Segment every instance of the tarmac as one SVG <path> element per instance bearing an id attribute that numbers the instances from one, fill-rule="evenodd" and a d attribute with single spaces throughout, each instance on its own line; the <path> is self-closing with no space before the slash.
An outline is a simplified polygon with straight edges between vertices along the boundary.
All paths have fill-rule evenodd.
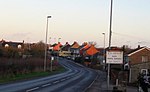
<path id="1" fill-rule="evenodd" d="M 96 79 L 93 83 L 93 84 L 89 86 L 89 88 L 84 92 L 138 92 L 138 88 L 136 87 L 128 86 L 124 87 L 120 87 L 119 85 L 118 90 L 119 91 L 113 91 L 113 88 L 116 86 L 114 85 L 113 85 L 110 83 L 108 88 L 106 77 L 106 73 L 105 73 L 102 71 L 98 71 L 98 73 L 99 73 L 97 78 Z M 150 92 L 150 88 L 149 91 L 147 92 Z"/>

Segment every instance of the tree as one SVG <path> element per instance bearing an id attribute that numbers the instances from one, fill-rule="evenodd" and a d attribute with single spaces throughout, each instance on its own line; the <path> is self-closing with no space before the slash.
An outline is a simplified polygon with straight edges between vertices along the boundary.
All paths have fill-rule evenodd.
<path id="1" fill-rule="evenodd" d="M 2 54 L 4 57 L 11 58 L 18 58 L 22 55 L 18 54 L 20 53 L 20 50 L 17 48 L 12 47 L 8 47 L 4 48 L 3 46 L 2 50 Z"/>
<path id="2" fill-rule="evenodd" d="M 3 55 L 3 49 L 4 48 L 0 47 L 0 57 L 4 56 Z"/>
<path id="3" fill-rule="evenodd" d="M 30 51 L 31 55 L 33 55 L 35 57 L 44 57 L 45 48 L 45 44 L 41 41 L 32 45 L 31 46 L 31 50 Z"/>

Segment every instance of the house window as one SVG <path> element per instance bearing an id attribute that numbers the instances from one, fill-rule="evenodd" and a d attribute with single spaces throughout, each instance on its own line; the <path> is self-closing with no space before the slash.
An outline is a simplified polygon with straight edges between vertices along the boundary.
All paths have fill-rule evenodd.
<path id="1" fill-rule="evenodd" d="M 20 45 L 18 45 L 18 47 L 20 50 L 22 46 Z"/>
<path id="2" fill-rule="evenodd" d="M 146 75 L 148 74 L 148 69 L 141 69 L 141 74 Z"/>
<path id="3" fill-rule="evenodd" d="M 148 56 L 142 56 L 142 62 L 147 62 L 148 60 Z"/>
<path id="4" fill-rule="evenodd" d="M 8 47 L 10 46 L 7 44 L 5 44 L 6 49 Z"/>

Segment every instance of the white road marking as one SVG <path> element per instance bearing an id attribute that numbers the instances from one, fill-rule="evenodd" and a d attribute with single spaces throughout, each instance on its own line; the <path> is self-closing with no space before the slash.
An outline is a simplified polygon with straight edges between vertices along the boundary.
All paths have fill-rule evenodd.
<path id="1" fill-rule="evenodd" d="M 65 78 L 68 79 L 70 79 L 70 77 Z"/>
<path id="2" fill-rule="evenodd" d="M 42 85 L 42 87 L 50 86 L 52 84 L 50 83 L 48 84 Z"/>
<path id="3" fill-rule="evenodd" d="M 55 84 L 59 82 L 60 81 L 54 81 L 56 82 L 52 82 Z"/>
<path id="4" fill-rule="evenodd" d="M 33 88 L 25 91 L 28 92 L 33 91 L 37 89 L 39 89 L 39 87 L 34 87 L 36 88 Z"/>
<path id="5" fill-rule="evenodd" d="M 67 79 L 61 79 L 61 81 L 65 81 Z"/>

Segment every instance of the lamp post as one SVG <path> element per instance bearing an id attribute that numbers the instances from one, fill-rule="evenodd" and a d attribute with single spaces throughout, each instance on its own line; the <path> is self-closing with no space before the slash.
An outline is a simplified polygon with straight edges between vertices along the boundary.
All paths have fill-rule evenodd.
<path id="1" fill-rule="evenodd" d="M 46 71 L 46 67 L 47 55 L 47 40 L 48 28 L 48 19 L 52 17 L 51 16 L 47 16 L 47 21 L 46 28 L 46 32 L 45 36 L 46 34 L 45 43 L 45 51 L 44 64 L 44 71 Z"/>
<path id="2" fill-rule="evenodd" d="M 106 66 L 105 55 L 105 33 L 101 33 L 104 35 L 104 41 L 103 54 L 103 58 L 104 68 L 104 70 Z"/>

